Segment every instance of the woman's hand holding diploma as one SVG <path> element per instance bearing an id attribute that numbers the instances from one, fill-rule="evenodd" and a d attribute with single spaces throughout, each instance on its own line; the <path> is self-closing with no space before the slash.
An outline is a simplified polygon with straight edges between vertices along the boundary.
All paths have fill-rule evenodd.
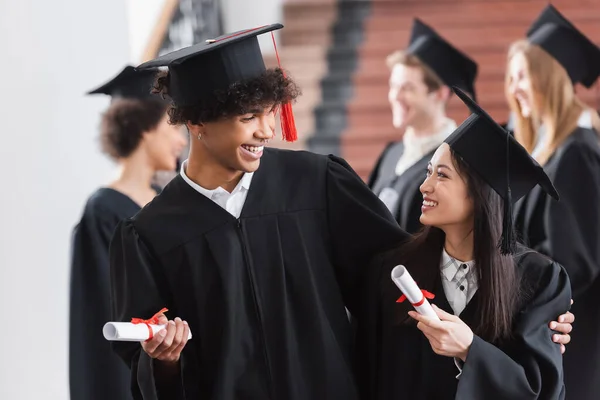
<path id="1" fill-rule="evenodd" d="M 422 331 L 429 341 L 434 352 L 439 355 L 458 358 L 465 362 L 467 357 L 468 352 L 473 340 L 474 335 L 471 329 L 457 316 L 448 313 L 440 309 L 436 305 L 431 305 L 440 320 L 437 320 L 420 314 L 412 310 L 408 314 L 418 322 L 417 327 Z"/>

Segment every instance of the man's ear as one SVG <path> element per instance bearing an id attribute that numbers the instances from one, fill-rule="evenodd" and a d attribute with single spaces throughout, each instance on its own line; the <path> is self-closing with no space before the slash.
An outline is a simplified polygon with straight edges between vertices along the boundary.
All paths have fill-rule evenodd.
<path id="1" fill-rule="evenodd" d="M 185 125 L 187 130 L 188 130 L 189 135 L 193 137 L 196 137 L 203 134 L 204 132 L 204 125 L 202 124 L 192 124 L 192 123 L 188 121 Z"/>
<path id="2" fill-rule="evenodd" d="M 450 87 L 444 85 L 439 88 L 436 92 L 439 100 L 445 102 L 443 103 L 447 103 L 452 95 L 452 91 L 451 91 Z"/>

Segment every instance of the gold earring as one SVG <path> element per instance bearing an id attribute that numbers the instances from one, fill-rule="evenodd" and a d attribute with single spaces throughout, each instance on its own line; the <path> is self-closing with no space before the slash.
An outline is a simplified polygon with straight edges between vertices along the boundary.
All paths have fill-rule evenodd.
<path id="1" fill-rule="evenodd" d="M 200 132 L 198 135 L 198 140 L 201 140 L 202 136 L 202 135 Z"/>

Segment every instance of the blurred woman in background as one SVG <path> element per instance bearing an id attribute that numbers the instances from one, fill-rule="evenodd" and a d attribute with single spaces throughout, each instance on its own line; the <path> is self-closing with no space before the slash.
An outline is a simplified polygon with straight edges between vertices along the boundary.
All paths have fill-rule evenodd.
<path id="1" fill-rule="evenodd" d="M 75 228 L 72 240 L 70 310 L 70 391 L 72 400 L 110 399 L 114 400 L 131 399 L 130 372 L 126 365 L 110 350 L 110 343 L 102 337 L 102 327 L 111 317 L 109 281 L 109 243 L 115 228 L 121 220 L 131 217 L 155 197 L 160 188 L 151 184 L 157 171 L 172 171 L 176 169 L 178 157 L 187 144 L 187 140 L 179 128 L 168 124 L 167 113 L 168 104 L 159 97 L 150 94 L 155 72 L 139 72 L 128 66 L 114 79 L 88 94 L 106 94 L 112 96 L 111 104 L 102 116 L 100 132 L 101 150 L 118 164 L 119 170 L 116 179 L 95 191 L 87 201 L 81 219 Z"/>
<path id="2" fill-rule="evenodd" d="M 581 400 L 596 398 L 600 390 L 600 300 L 600 147 L 599 142 L 600 122 L 597 113 L 577 98 L 574 89 L 576 82 L 591 87 L 600 73 L 600 50 L 550 4 L 544 10 L 529 30 L 527 39 L 512 44 L 508 56 L 508 68 L 506 78 L 506 95 L 515 119 L 515 137 L 543 167 L 561 195 L 561 202 L 556 202 L 540 189 L 535 188 L 515 206 L 515 222 L 517 230 L 526 244 L 562 264 L 568 272 L 571 281 L 574 301 L 572 311 L 582 323 L 575 328 L 572 344 L 564 358 L 566 390 L 569 398 Z"/>

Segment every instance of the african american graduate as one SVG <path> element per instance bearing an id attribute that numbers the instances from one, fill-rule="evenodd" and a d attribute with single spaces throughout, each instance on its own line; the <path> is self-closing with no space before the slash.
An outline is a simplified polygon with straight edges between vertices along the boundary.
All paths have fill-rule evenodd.
<path id="1" fill-rule="evenodd" d="M 256 35 L 282 28 L 280 23 L 230 34 L 171 53 L 144 64 L 138 68 L 167 66 L 169 71 L 157 79 L 156 91 L 172 99 L 171 122 L 188 126 L 192 138 L 189 158 L 182 165 L 181 172 L 149 205 L 118 228 L 111 245 L 111 278 L 115 319 L 125 321 L 135 317 L 147 318 L 165 306 L 172 318 L 161 335 L 141 344 L 115 343 L 115 348 L 132 369 L 134 398 L 141 399 L 276 399 L 297 400 L 341 398 L 351 400 L 358 399 L 351 356 L 353 334 L 345 309 L 355 312 L 363 273 L 373 255 L 408 239 L 386 208 L 344 160 L 336 157 L 264 147 L 274 134 L 275 112 L 280 110 L 284 137 L 293 141 L 295 134 L 291 104 L 298 95 L 296 84 L 279 68 L 266 70 Z M 161 314 L 159 322 L 167 324 L 167 317 Z M 194 338 L 186 340 L 190 329 Z"/>
<path id="2" fill-rule="evenodd" d="M 173 169 L 178 155 L 186 144 L 186 140 L 179 129 L 168 124 L 166 113 L 167 104 L 151 94 L 154 71 L 137 72 L 130 66 L 109 82 L 88 94 L 105 94 L 111 96 L 111 104 L 102 116 L 100 132 L 101 150 L 119 165 L 119 173 L 115 180 L 94 192 L 87 201 L 80 220 L 74 230 L 72 238 L 70 297 L 70 331 L 69 370 L 71 400 L 118 399 L 131 399 L 129 371 L 119 358 L 110 350 L 110 345 L 102 336 L 102 325 L 111 318 L 109 278 L 109 243 L 118 222 L 132 216 L 156 195 L 157 189 L 150 184 L 155 171 Z"/>
<path id="3" fill-rule="evenodd" d="M 512 229 L 511 204 L 538 185 L 551 197 L 558 198 L 557 192 L 539 164 L 499 125 L 461 90 L 454 87 L 455 92 L 469 107 L 472 113 L 437 149 L 428 164 L 427 175 L 420 188 L 422 195 L 422 213 L 420 219 L 426 228 L 409 242 L 376 256 L 371 264 L 357 314 L 357 375 L 363 399 L 560 399 L 564 397 L 561 348 L 554 343 L 547 321 L 570 307 L 571 290 L 567 274 L 561 266 L 547 257 L 516 243 Z M 391 280 L 391 270 L 398 265 L 404 265 L 422 289 L 430 292 L 439 321 L 416 313 L 409 302 L 400 302 L 402 294 Z"/>
<path id="4" fill-rule="evenodd" d="M 515 227 L 529 246 L 561 263 L 568 272 L 572 285 L 574 302 L 572 310 L 580 322 L 573 333 L 573 344 L 564 358 L 565 378 L 568 398 L 581 400 L 596 399 L 600 391 L 600 261 L 600 150 L 599 140 L 600 123 L 596 113 L 577 98 L 573 86 L 578 83 L 590 88 L 600 73 L 600 50 L 550 4 L 543 11 L 530 28 L 527 39 L 516 43 L 510 48 L 506 85 L 507 98 L 516 117 L 515 137 L 543 167 L 561 195 L 561 202 L 556 202 L 537 187 L 515 206 Z"/>
<path id="5" fill-rule="evenodd" d="M 168 66 L 168 73 L 157 79 L 156 90 L 172 100 L 171 122 L 187 126 L 191 135 L 190 157 L 182 164 L 181 173 L 148 205 L 133 218 L 120 225 L 111 244 L 111 274 L 115 319 L 147 318 L 165 306 L 174 318 L 164 337 L 157 334 L 150 342 L 139 344 L 115 343 L 115 348 L 132 369 L 134 397 L 148 399 L 274 399 L 357 398 L 350 356 L 352 336 L 344 306 L 353 309 L 358 278 L 372 254 L 407 238 L 385 207 L 345 162 L 337 157 L 264 148 L 273 136 L 276 110 L 281 110 L 285 137 L 291 140 L 294 132 L 289 111 L 299 91 L 291 78 L 278 68 L 266 70 L 256 35 L 282 28 L 277 24 L 222 36 L 160 57 L 138 68 Z M 186 343 L 188 329 L 194 337 Z"/>
<path id="6" fill-rule="evenodd" d="M 401 227 L 410 233 L 416 233 L 422 226 L 419 220 L 422 199 L 418 188 L 422 182 L 422 175 L 434 151 L 457 127 L 456 123 L 446 116 L 446 107 L 451 95 L 450 86 L 458 86 L 475 98 L 474 82 L 477 72 L 477 64 L 467 56 L 448 42 L 430 27 L 419 20 L 415 18 L 408 49 L 391 54 L 386 61 L 391 71 L 388 97 L 392 110 L 394 127 L 404 133 L 401 140 L 389 143 L 379 158 L 369 180 L 369 186 L 388 207 Z"/>

